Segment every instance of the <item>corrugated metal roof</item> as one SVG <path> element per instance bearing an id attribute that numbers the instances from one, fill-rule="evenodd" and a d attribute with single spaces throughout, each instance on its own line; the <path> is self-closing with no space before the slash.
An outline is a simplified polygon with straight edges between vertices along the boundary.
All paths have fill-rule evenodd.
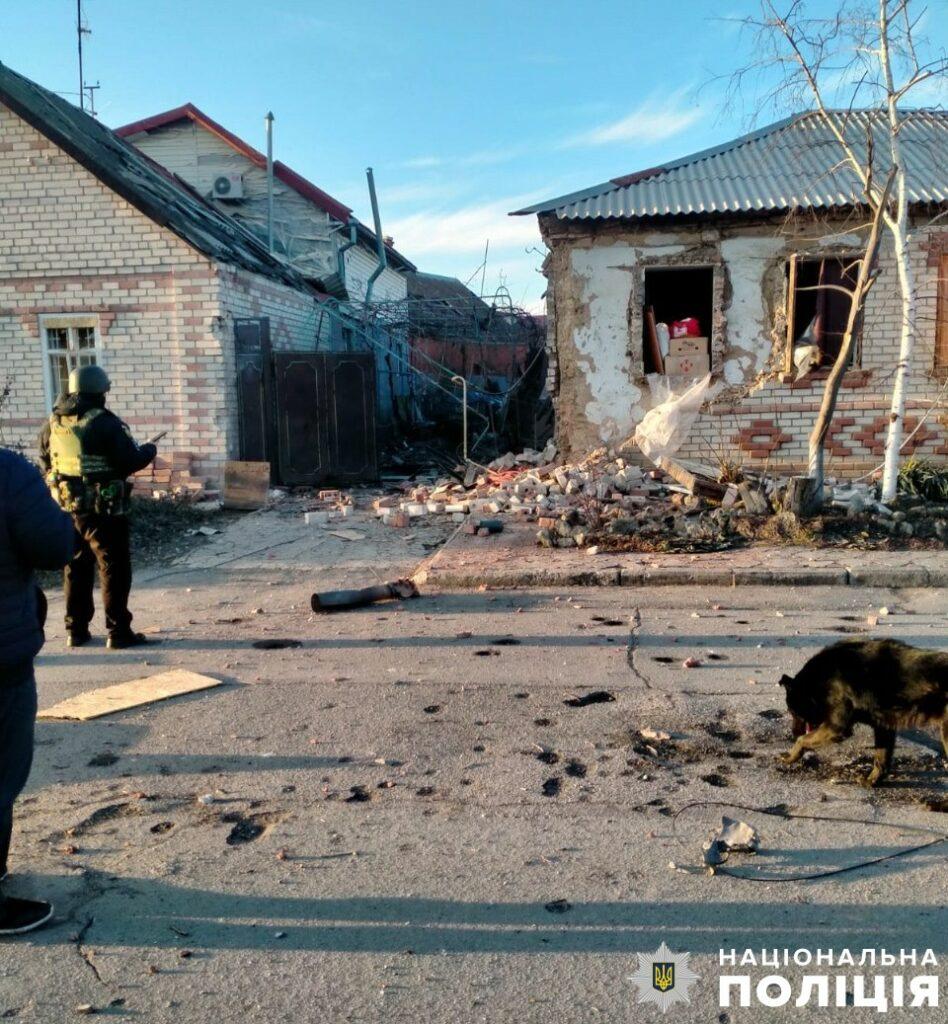
<path id="1" fill-rule="evenodd" d="M 520 210 L 516 214 L 551 213 L 564 220 L 588 220 L 789 211 L 794 209 L 846 207 L 863 202 L 863 192 L 855 173 L 844 161 L 842 147 L 819 113 L 798 114 L 722 145 L 671 162 Z M 948 203 L 948 111 L 904 111 L 900 137 L 910 202 L 922 204 Z M 864 162 L 870 130 L 874 141 L 874 164 L 877 177 L 884 180 L 890 166 L 886 126 L 879 111 L 832 112 L 847 139 Z"/>

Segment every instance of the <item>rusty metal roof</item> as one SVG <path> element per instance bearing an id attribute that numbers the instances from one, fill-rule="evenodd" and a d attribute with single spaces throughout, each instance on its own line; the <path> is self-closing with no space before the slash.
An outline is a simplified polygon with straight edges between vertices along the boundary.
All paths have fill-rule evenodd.
<path id="1" fill-rule="evenodd" d="M 737 214 L 852 207 L 863 202 L 863 191 L 853 170 L 844 162 L 842 146 L 818 112 L 795 115 L 724 144 L 676 160 L 516 211 L 516 215 L 551 213 L 566 221 Z M 948 112 L 939 110 L 903 111 L 900 138 L 910 201 L 916 204 L 948 204 Z M 874 142 L 874 164 L 876 176 L 884 179 L 891 165 L 885 123 L 880 111 L 832 111 L 845 137 L 864 161 L 870 132 Z"/>

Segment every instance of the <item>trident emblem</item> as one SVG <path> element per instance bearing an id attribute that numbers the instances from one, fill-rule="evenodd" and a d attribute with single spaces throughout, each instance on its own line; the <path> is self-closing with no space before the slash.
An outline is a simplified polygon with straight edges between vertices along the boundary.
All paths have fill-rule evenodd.
<path id="1" fill-rule="evenodd" d="M 663 993 L 673 988 L 675 983 L 675 964 L 672 962 L 653 962 L 653 987 Z"/>

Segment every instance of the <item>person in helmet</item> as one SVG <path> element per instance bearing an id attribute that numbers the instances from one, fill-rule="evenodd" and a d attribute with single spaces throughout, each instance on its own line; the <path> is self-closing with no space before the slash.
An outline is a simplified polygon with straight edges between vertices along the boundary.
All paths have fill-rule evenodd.
<path id="1" fill-rule="evenodd" d="M 153 444 L 136 445 L 126 425 L 104 406 L 111 382 L 102 367 L 92 364 L 74 369 L 69 376 L 67 394 L 59 398 L 39 437 L 40 456 L 51 492 L 62 509 L 72 514 L 79 540 L 75 555 L 64 571 L 67 646 L 79 647 L 91 640 L 90 625 L 94 612 L 93 595 L 94 573 L 97 564 L 100 578 L 109 648 L 118 649 L 146 644 L 145 635 L 132 631 L 128 601 L 132 579 L 128 518 L 130 489 L 127 477 L 151 463 L 158 452 Z"/>

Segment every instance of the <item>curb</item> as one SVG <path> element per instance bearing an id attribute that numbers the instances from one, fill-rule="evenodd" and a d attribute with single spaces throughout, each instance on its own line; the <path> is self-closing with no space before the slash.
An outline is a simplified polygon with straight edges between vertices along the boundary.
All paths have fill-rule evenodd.
<path id="1" fill-rule="evenodd" d="M 564 587 L 736 586 L 777 586 L 781 587 L 848 586 L 891 589 L 936 588 L 948 586 L 948 570 L 930 570 L 918 567 L 866 569 L 827 568 L 795 570 L 670 568 L 651 570 L 612 568 L 598 569 L 549 569 L 497 571 L 489 573 L 442 571 L 418 575 L 418 581 L 443 590 L 466 590 L 486 586 L 492 589 L 522 589 Z"/>

